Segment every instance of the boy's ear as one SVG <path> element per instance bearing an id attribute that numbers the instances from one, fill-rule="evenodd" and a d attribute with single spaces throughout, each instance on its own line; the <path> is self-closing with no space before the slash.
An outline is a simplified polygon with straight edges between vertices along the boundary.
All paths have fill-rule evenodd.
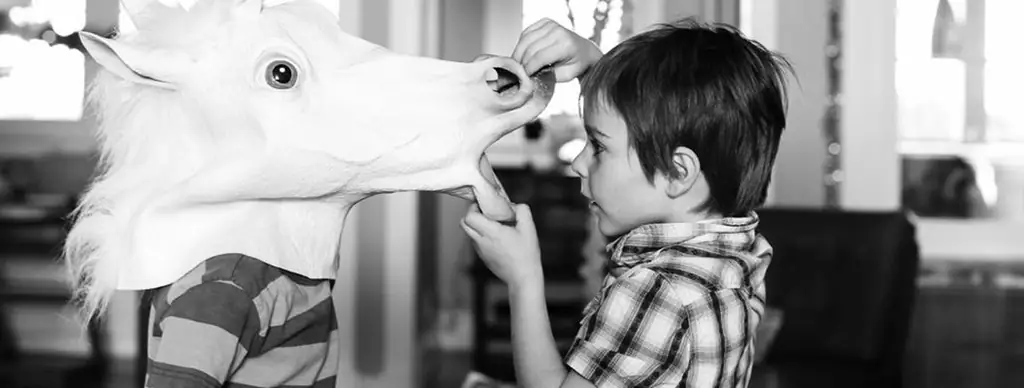
<path id="1" fill-rule="evenodd" d="M 666 188 L 666 194 L 673 199 L 683 195 L 691 189 L 701 173 L 700 161 L 696 154 L 690 149 L 686 147 L 677 147 L 673 153 L 672 158 L 672 167 L 674 168 L 675 176 L 665 174 L 668 181 Z"/>

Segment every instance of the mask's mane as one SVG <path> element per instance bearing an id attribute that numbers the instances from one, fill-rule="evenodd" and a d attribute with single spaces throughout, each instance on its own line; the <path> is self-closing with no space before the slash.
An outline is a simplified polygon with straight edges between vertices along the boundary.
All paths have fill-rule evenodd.
<path id="1" fill-rule="evenodd" d="M 81 304 L 84 316 L 89 318 L 104 311 L 116 288 L 118 263 L 132 259 L 131 238 L 133 219 L 154 195 L 169 191 L 173 185 L 201 169 L 205 162 L 216 156 L 226 140 L 223 136 L 232 129 L 216 128 L 209 111 L 199 100 L 184 93 L 133 83 L 101 69 L 90 85 L 88 100 L 91 110 L 97 115 L 100 158 L 96 178 L 84 193 L 73 215 L 74 226 L 65 240 L 64 254 L 70 273 L 75 299 Z M 137 33 L 125 37 L 125 42 L 151 48 L 185 48 L 201 35 L 205 35 L 224 21 L 224 15 L 203 1 L 189 12 L 179 9 L 156 7 L 160 12 L 146 14 Z"/>

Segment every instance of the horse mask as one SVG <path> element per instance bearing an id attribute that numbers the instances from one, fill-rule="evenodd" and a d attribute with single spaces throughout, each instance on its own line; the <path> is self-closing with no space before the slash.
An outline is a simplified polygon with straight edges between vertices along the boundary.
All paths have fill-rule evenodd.
<path id="1" fill-rule="evenodd" d="M 89 100 L 98 116 L 101 159 L 98 175 L 83 195 L 65 245 L 65 255 L 78 295 L 89 315 L 101 311 L 115 290 L 151 290 L 171 283 L 209 257 L 225 253 L 241 253 L 310 278 L 334 278 L 342 226 L 351 206 L 373 194 L 403 191 L 440 191 L 478 202 L 485 215 L 509 221 L 514 213 L 483 152 L 502 136 L 538 116 L 552 96 L 554 79 L 548 72 L 531 77 L 512 59 L 495 57 L 464 63 L 401 55 L 342 32 L 331 12 L 316 2 L 300 0 L 274 5 L 262 0 L 201 0 L 188 9 L 152 3 L 140 12 L 130 12 L 137 31 L 109 39 L 81 32 L 82 44 L 102 69 L 90 86 Z"/>

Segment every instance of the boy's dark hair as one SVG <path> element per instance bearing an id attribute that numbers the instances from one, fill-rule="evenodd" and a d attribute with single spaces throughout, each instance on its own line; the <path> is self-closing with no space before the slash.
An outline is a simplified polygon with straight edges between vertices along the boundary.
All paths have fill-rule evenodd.
<path id="1" fill-rule="evenodd" d="M 581 81 L 581 97 L 587 111 L 602 106 L 617 112 L 626 123 L 631 148 L 636 152 L 646 176 L 652 183 L 656 170 L 678 178 L 672 159 L 673 151 L 680 146 L 688 147 L 700 158 L 702 171 L 710 187 L 710 197 L 701 210 L 714 210 L 727 217 L 743 215 L 764 203 L 782 132 L 786 124 L 786 71 L 793 72 L 788 60 L 747 38 L 734 27 L 721 24 L 707 24 L 688 18 L 638 34 L 618 44 L 589 69 Z"/>

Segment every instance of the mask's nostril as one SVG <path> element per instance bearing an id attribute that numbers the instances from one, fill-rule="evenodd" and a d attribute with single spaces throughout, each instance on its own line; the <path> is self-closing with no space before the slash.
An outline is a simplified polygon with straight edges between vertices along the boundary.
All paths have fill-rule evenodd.
<path id="1" fill-rule="evenodd" d="M 487 83 L 491 89 L 500 95 L 515 95 L 518 91 L 520 86 L 520 82 L 517 76 L 512 72 L 502 68 L 498 67 L 496 68 L 492 68 L 487 74 Z"/>

